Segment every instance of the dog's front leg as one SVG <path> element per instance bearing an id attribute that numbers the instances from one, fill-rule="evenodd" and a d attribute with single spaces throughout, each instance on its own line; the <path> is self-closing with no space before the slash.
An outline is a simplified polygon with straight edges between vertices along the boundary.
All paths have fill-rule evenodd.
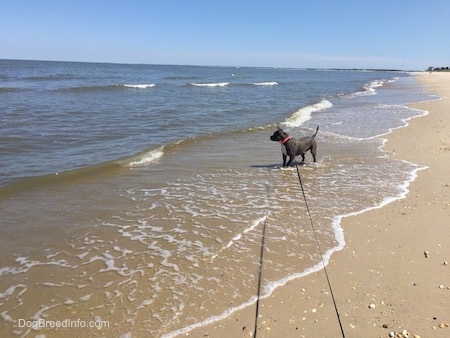
<path id="1" fill-rule="evenodd" d="M 287 155 L 286 154 L 282 154 L 283 162 L 283 167 L 285 167 L 286 163 Z"/>
<path id="2" fill-rule="evenodd" d="M 285 167 L 289 167 L 295 158 L 295 156 L 289 156 L 289 160 L 286 165 Z"/>

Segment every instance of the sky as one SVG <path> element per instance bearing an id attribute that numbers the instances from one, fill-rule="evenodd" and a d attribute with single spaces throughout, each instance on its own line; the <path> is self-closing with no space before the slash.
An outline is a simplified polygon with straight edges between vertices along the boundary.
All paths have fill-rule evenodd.
<path id="1" fill-rule="evenodd" d="M 230 66 L 314 68 L 371 68 L 423 70 L 429 67 L 450 66 L 450 0 L 444 0 L 247 0 L 62 0 L 0 0 L 0 59 L 51 60 L 60 61 Z"/>

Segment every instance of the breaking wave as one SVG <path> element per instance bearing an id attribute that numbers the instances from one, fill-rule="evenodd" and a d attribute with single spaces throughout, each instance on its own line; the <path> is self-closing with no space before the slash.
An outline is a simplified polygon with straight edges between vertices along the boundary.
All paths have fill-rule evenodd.
<path id="1" fill-rule="evenodd" d="M 152 88 L 156 86 L 155 84 L 123 84 L 124 87 L 138 89 L 143 89 Z"/>
<path id="2" fill-rule="evenodd" d="M 254 85 L 259 86 L 274 86 L 279 84 L 276 82 L 256 82 L 258 83 L 254 83 Z"/>
<path id="3" fill-rule="evenodd" d="M 221 82 L 217 83 L 193 83 L 189 84 L 192 86 L 199 87 L 225 87 L 229 85 L 229 82 Z"/>
<path id="4" fill-rule="evenodd" d="M 307 121 L 311 119 L 312 115 L 310 115 L 314 112 L 329 108 L 333 106 L 331 102 L 327 100 L 323 99 L 323 100 L 315 104 L 303 107 L 298 110 L 283 122 L 282 125 L 286 127 L 298 127 Z"/>
<path id="5" fill-rule="evenodd" d="M 155 162 L 159 159 L 164 155 L 164 146 L 159 147 L 159 148 L 146 152 L 135 157 L 132 160 L 125 164 L 125 166 L 130 167 L 137 167 L 147 165 Z"/>

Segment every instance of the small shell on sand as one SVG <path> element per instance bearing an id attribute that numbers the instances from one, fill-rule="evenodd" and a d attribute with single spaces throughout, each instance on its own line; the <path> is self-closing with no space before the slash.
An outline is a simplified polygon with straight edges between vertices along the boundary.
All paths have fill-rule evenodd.
<path id="1" fill-rule="evenodd" d="M 429 251 L 424 251 L 424 254 L 425 258 L 429 258 L 430 256 L 430 255 Z"/>

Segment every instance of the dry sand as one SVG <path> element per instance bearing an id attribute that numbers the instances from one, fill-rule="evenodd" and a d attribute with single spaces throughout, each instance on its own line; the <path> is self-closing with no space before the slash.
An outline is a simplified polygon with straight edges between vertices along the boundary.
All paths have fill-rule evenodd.
<path id="1" fill-rule="evenodd" d="M 410 120 L 408 127 L 398 129 L 388 135 L 384 150 L 391 151 L 396 158 L 429 167 L 418 172 L 417 177 L 410 185 L 407 197 L 391 203 L 381 208 L 343 219 L 342 225 L 344 230 L 346 247 L 333 255 L 327 269 L 345 337 L 400 337 L 450 337 L 450 122 L 450 73 L 420 73 L 418 78 L 431 92 L 443 96 L 442 100 L 413 104 L 413 108 L 429 111 L 428 115 Z M 343 337 L 324 270 L 300 279 L 292 281 L 279 288 L 269 297 L 260 301 L 257 337 Z M 228 318 L 194 330 L 185 335 L 192 337 L 252 337 L 254 332 L 255 310 L 254 306 L 232 313 Z"/>

